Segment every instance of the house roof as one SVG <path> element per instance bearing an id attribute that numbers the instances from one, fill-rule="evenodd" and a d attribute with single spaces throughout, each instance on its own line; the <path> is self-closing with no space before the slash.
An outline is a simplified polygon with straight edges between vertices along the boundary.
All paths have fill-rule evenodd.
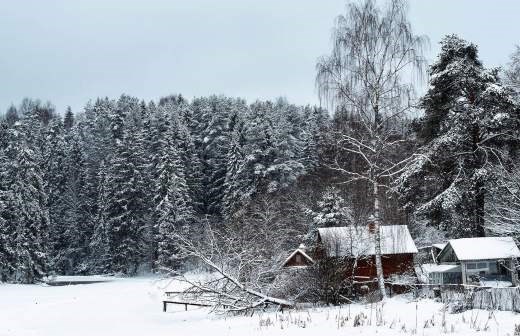
<path id="1" fill-rule="evenodd" d="M 301 247 L 292 252 L 290 256 L 284 261 L 283 265 L 284 267 L 287 263 L 289 261 L 297 254 L 299 253 L 300 254 L 310 262 L 312 263 L 315 261 L 307 254 L 306 253 L 302 247 L 302 245 L 299 246 Z"/>
<path id="2" fill-rule="evenodd" d="M 421 268 L 426 274 L 433 273 L 437 273 L 456 272 L 461 272 L 461 268 L 460 265 L 444 264 L 423 264 L 422 266 L 421 264 Z"/>
<path id="3" fill-rule="evenodd" d="M 448 244 L 453 250 L 458 259 L 463 261 L 468 260 L 476 260 L 497 259 L 510 258 L 515 257 L 520 258 L 520 251 L 517 246 L 512 237 L 480 237 L 476 238 L 465 238 L 450 240 Z"/>
<path id="4" fill-rule="evenodd" d="M 369 230 L 368 226 L 349 226 L 343 227 L 318 228 L 318 232 L 323 246 L 327 255 L 332 257 L 345 256 L 351 256 L 355 257 L 373 255 L 375 254 L 375 242 L 372 234 Z M 381 252 L 383 255 L 394 254 L 417 253 L 418 251 L 406 225 L 385 225 L 379 227 L 381 239 Z"/>

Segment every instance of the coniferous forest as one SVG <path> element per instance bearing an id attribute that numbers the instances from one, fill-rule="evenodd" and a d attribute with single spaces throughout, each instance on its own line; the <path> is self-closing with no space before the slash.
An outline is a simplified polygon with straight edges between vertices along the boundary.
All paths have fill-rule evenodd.
<path id="1" fill-rule="evenodd" d="M 243 99 L 218 95 L 186 99 L 180 93 L 149 102 L 123 94 L 118 98 L 94 98 L 78 111 L 57 111 L 51 103 L 28 98 L 6 110 L 0 124 L 0 282 L 33 283 L 50 274 L 135 274 L 190 267 L 189 260 L 178 257 L 177 242 L 171 233 L 181 233 L 194 241 L 207 239 L 208 231 L 233 240 L 236 249 L 272 260 L 282 259 L 301 242 L 307 242 L 316 227 L 346 225 L 364 225 L 374 209 L 374 197 L 380 200 L 382 224 L 407 224 L 418 245 L 431 243 L 443 238 L 473 237 L 497 234 L 518 235 L 520 214 L 519 134 L 520 48 L 514 53 L 509 64 L 502 69 L 487 68 L 475 45 L 451 34 L 442 40 L 440 54 L 424 69 L 427 91 L 406 107 L 414 111 L 401 117 L 375 120 L 376 130 L 369 140 L 364 122 L 348 102 L 319 106 L 298 106 L 282 98 L 272 101 L 247 102 Z M 365 141 L 377 141 L 379 154 L 362 160 Z M 379 168 L 379 189 L 374 193 L 372 180 L 364 173 Z M 318 62 L 318 69 L 328 70 L 335 52 Z M 318 86 L 323 87 L 324 79 L 318 75 Z M 387 109 L 397 108 L 393 102 Z"/>

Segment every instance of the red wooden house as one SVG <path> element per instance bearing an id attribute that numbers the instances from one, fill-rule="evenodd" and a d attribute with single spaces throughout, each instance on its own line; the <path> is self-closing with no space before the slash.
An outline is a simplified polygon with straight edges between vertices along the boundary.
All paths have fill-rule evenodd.
<path id="1" fill-rule="evenodd" d="M 375 237 L 374 226 L 358 226 L 319 228 L 317 238 L 316 259 L 325 258 L 342 258 L 348 262 L 355 270 L 352 274 L 352 268 L 346 270 L 346 276 L 350 276 L 353 274 L 355 279 L 360 280 L 370 280 L 376 278 L 375 255 Z M 384 225 L 379 227 L 381 240 L 381 249 L 383 273 L 385 278 L 414 273 L 414 256 L 418 251 L 406 225 Z"/>
<path id="2" fill-rule="evenodd" d="M 302 248 L 295 250 L 284 263 L 284 267 L 297 266 L 301 267 L 311 265 L 314 261 L 318 261 L 324 258 L 340 258 L 346 262 L 345 277 L 353 277 L 359 281 L 376 279 L 374 226 L 347 226 L 341 227 L 318 228 L 317 233 L 317 241 L 312 253 L 308 253 Z M 383 272 L 385 278 L 395 277 L 407 274 L 415 275 L 414 266 L 414 256 L 418 251 L 406 225 L 385 225 L 379 227 L 381 240 L 381 248 Z"/>

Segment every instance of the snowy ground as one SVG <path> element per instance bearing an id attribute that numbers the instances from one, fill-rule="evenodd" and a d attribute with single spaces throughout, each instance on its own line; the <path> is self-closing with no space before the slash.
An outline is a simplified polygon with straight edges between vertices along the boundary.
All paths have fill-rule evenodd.
<path id="1" fill-rule="evenodd" d="M 422 300 L 417 304 L 402 296 L 388 300 L 382 308 L 378 305 L 360 305 L 293 311 L 282 313 L 266 313 L 245 317 L 227 317 L 210 315 L 205 308 L 192 308 L 185 312 L 182 306 L 169 306 L 167 314 L 162 312 L 161 298 L 166 286 L 166 282 L 148 278 L 133 278 L 101 283 L 58 287 L 31 285 L 0 285 L 0 336 L 67 335 L 97 335 L 153 336 L 174 335 L 245 335 L 314 335 L 318 332 L 324 335 L 427 335 L 454 334 L 458 336 L 469 335 L 513 335 L 514 323 L 520 324 L 520 315 L 509 312 L 468 311 L 462 314 L 443 314 L 441 304 L 428 300 Z M 364 312 L 363 326 L 353 327 L 354 317 Z M 176 283 L 168 285 L 169 290 L 179 289 Z M 379 315 L 383 325 L 376 326 Z M 446 321 L 443 327 L 443 315 Z"/>

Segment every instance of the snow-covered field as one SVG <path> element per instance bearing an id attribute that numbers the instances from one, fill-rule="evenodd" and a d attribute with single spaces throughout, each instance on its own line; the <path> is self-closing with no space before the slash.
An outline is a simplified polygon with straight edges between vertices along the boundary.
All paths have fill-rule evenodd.
<path id="1" fill-rule="evenodd" d="M 0 336 L 67 335 L 96 335 L 152 336 L 229 335 L 314 335 L 318 333 L 324 335 L 439 335 L 444 333 L 458 335 L 513 335 L 514 323 L 520 324 L 520 315 L 509 312 L 490 312 L 479 310 L 468 311 L 461 314 L 443 314 L 442 305 L 430 300 L 422 300 L 417 303 L 404 296 L 389 299 L 384 305 L 359 305 L 291 311 L 283 313 L 264 313 L 251 316 L 229 317 L 211 315 L 206 308 L 190 308 L 186 313 L 183 306 L 168 306 L 168 313 L 163 313 L 161 301 L 166 282 L 151 278 L 130 278 L 101 283 L 57 287 L 33 285 L 0 285 Z M 363 326 L 353 327 L 355 316 L 361 313 L 366 317 L 361 319 Z M 180 284 L 170 283 L 167 289 L 175 290 Z"/>

